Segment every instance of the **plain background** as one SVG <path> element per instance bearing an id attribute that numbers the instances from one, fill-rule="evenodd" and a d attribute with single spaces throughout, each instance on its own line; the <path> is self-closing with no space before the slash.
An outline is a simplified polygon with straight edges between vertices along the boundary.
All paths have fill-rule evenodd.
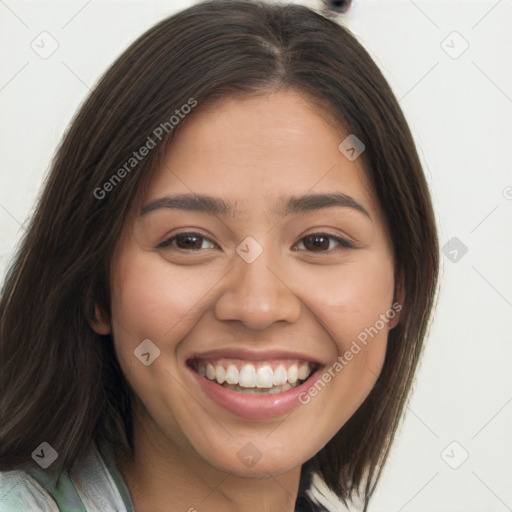
<path id="1" fill-rule="evenodd" d="M 413 131 L 431 189 L 443 246 L 449 242 L 442 255 L 443 273 L 438 305 L 413 397 L 369 512 L 499 512 L 512 511 L 512 338 L 511 331 L 512 307 L 512 71 L 510 53 L 512 46 L 512 1 L 355 0 L 352 9 L 339 20 L 353 31 L 375 59 L 391 84 Z M 0 0 L 0 270 L 2 277 L 32 209 L 54 153 L 73 114 L 103 72 L 137 36 L 164 17 L 192 3 L 187 1 L 116 1 L 110 0 L 32 1 Z M 32 47 L 51 49 L 58 43 L 58 47 L 51 56 L 37 54 Z M 306 0 L 297 2 L 319 7 L 320 1 Z"/>

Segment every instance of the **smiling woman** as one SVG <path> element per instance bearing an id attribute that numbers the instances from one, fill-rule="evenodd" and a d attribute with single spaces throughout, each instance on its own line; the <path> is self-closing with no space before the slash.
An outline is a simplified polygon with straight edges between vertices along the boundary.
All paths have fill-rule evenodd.
<path id="1" fill-rule="evenodd" d="M 437 236 L 428 190 L 407 124 L 387 83 L 367 53 L 347 30 L 305 7 L 224 0 L 199 4 L 161 22 L 135 42 L 106 74 L 76 117 L 63 143 L 33 219 L 5 283 L 0 304 L 1 410 L 0 432 L 1 510 L 272 511 L 280 512 L 338 510 L 360 497 L 365 511 L 384 464 L 409 393 L 430 318 L 438 272 Z M 98 198 L 97 191 L 191 96 L 197 104 L 112 189 Z M 339 505 L 322 505 L 311 489 L 320 481 L 339 499 Z"/>

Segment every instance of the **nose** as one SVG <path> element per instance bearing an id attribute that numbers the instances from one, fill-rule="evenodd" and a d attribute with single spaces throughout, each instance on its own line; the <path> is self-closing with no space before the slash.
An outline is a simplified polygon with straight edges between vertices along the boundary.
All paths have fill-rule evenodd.
<path id="1" fill-rule="evenodd" d="M 218 320 L 229 321 L 238 321 L 251 330 L 262 330 L 277 322 L 295 323 L 300 317 L 303 304 L 290 287 L 288 280 L 279 270 L 275 262 L 271 262 L 267 257 L 268 252 L 264 251 L 257 260 L 249 264 L 240 258 L 235 261 L 233 270 L 226 277 L 227 283 L 215 305 L 215 315 Z"/>

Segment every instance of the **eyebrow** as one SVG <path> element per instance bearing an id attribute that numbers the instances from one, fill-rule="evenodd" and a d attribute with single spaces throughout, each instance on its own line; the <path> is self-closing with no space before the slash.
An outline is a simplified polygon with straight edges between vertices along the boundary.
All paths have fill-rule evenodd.
<path id="1" fill-rule="evenodd" d="M 166 208 L 209 213 L 210 214 L 225 217 L 236 215 L 237 211 L 233 203 L 227 202 L 220 198 L 202 194 L 180 194 L 174 195 L 166 196 L 156 200 L 143 207 L 140 215 L 142 216 L 156 210 Z M 367 210 L 350 196 L 342 193 L 320 193 L 318 194 L 309 194 L 302 196 L 293 196 L 286 198 L 280 198 L 278 207 L 271 210 L 273 214 L 283 217 L 292 214 L 303 213 L 329 207 L 346 207 L 354 209 L 362 213 L 371 219 L 371 217 Z"/>

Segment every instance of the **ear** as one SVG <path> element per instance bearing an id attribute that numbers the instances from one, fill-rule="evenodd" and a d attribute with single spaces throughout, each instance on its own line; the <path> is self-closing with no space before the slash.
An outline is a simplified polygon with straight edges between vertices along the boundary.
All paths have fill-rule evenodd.
<path id="1" fill-rule="evenodd" d="M 405 286 L 404 281 L 403 274 L 404 273 L 400 272 L 396 279 L 395 290 L 392 308 L 395 313 L 395 316 L 389 320 L 389 329 L 392 329 L 398 325 L 400 321 L 401 313 L 404 304 L 405 298 Z"/>
<path id="2" fill-rule="evenodd" d="M 95 303 L 94 312 L 94 318 L 89 320 L 89 323 L 91 327 L 97 334 L 102 335 L 106 335 L 111 334 L 111 328 L 110 319 L 107 313 Z"/>

